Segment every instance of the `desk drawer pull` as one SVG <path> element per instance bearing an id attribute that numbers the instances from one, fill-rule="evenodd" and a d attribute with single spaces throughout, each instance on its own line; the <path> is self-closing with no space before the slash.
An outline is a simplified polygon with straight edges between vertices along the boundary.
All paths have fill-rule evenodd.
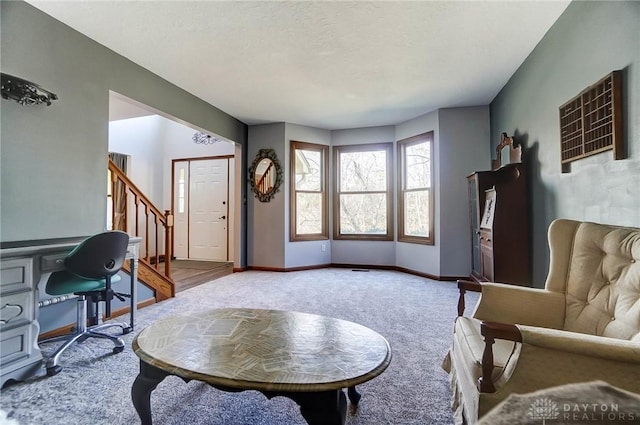
<path id="1" fill-rule="evenodd" d="M 4 325 L 8 323 L 12 320 L 16 318 L 21 316 L 22 312 L 24 311 L 22 306 L 15 304 L 4 304 L 0 310 L 0 324 Z"/>
<path id="2" fill-rule="evenodd" d="M 64 269 L 64 263 L 67 253 L 57 253 L 59 254 L 43 255 L 40 260 L 41 270 L 43 273 L 56 271 Z"/>

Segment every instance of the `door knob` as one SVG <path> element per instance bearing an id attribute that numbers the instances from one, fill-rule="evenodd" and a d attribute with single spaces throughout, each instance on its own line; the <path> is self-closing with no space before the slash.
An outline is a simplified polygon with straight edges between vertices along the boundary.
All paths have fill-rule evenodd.
<path id="1" fill-rule="evenodd" d="M 222 217 L 219 217 L 219 219 L 226 219 L 226 216 L 223 215 Z"/>

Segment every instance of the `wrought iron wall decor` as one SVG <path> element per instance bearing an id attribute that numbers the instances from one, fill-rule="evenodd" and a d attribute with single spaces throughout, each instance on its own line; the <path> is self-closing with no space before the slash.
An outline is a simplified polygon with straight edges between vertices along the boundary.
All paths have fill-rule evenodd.
<path id="1" fill-rule="evenodd" d="M 192 139 L 194 143 L 199 144 L 208 145 L 223 141 L 223 140 L 205 133 L 199 132 L 197 132 L 193 135 Z"/>
<path id="2" fill-rule="evenodd" d="M 39 85 L 17 77 L 7 74 L 1 73 L 1 95 L 3 99 L 9 100 L 13 100 L 23 105 L 29 105 L 45 103 L 48 107 L 53 100 L 57 100 L 58 96 L 51 92 L 41 88 Z"/>
<path id="3" fill-rule="evenodd" d="M 276 192 L 278 192 L 283 180 L 283 170 L 274 149 L 260 149 L 253 162 L 249 170 L 249 181 L 251 186 L 251 190 L 255 193 L 255 197 L 262 202 L 268 202 L 274 197 Z"/>

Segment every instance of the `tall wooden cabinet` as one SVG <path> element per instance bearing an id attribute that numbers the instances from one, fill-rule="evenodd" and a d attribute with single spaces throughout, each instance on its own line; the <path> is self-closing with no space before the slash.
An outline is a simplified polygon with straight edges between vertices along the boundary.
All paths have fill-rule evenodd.
<path id="1" fill-rule="evenodd" d="M 530 230 L 526 171 L 524 165 L 520 160 L 520 147 L 514 148 L 512 139 L 503 134 L 501 143 L 498 147 L 498 156 L 494 163 L 494 170 L 475 172 L 467 177 L 468 185 L 472 259 L 472 278 L 478 281 L 500 282 L 527 286 L 531 286 Z"/>

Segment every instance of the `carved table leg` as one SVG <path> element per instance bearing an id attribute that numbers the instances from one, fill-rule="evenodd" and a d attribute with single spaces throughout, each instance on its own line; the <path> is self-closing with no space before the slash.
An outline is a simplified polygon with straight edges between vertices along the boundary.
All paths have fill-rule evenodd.
<path id="1" fill-rule="evenodd" d="M 345 394 L 342 390 L 333 390 L 324 392 L 312 393 L 308 393 L 288 394 L 287 396 L 295 401 L 300 405 L 301 414 L 309 425 L 344 425 L 346 421 L 346 410 L 347 406 Z"/>
<path id="2" fill-rule="evenodd" d="M 347 391 L 348 397 L 350 401 L 353 405 L 357 405 L 359 402 L 361 398 L 361 394 L 357 392 L 355 386 L 351 386 L 353 387 L 348 387 Z"/>
<path id="3" fill-rule="evenodd" d="M 140 371 L 133 384 L 131 394 L 133 404 L 140 418 L 143 425 L 152 425 L 152 419 L 150 405 L 150 399 L 151 393 L 164 378 L 170 374 L 146 363 L 140 360 Z"/>

